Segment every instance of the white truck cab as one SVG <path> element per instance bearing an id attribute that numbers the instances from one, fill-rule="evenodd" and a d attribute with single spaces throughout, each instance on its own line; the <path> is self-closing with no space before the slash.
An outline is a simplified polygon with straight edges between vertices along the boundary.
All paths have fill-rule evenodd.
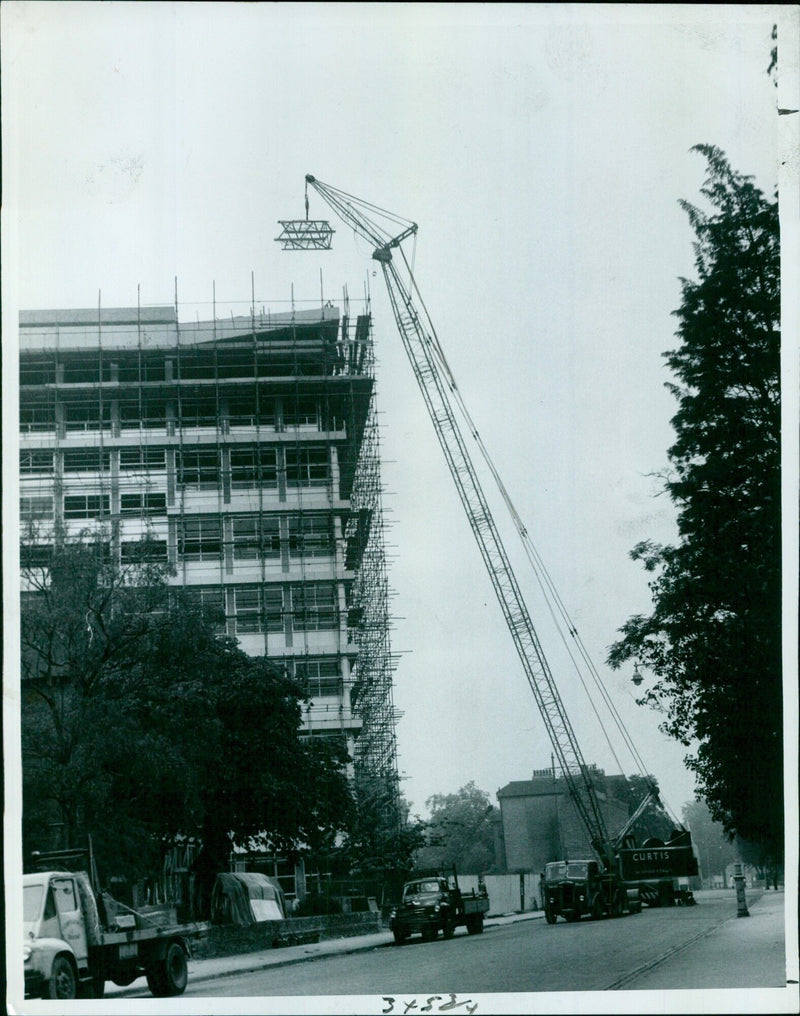
<path id="1" fill-rule="evenodd" d="M 52 998 L 74 998 L 79 980 L 88 977 L 88 946 L 84 914 L 75 877 L 71 873 L 55 872 L 44 872 L 24 876 L 23 883 L 24 955 L 26 995 L 32 994 Z"/>

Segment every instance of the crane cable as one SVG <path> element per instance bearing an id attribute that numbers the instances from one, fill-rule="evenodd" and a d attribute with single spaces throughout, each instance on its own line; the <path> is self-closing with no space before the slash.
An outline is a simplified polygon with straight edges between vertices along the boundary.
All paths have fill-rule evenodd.
<path id="1" fill-rule="evenodd" d="M 554 603 L 592 677 L 609 712 L 642 777 L 648 777 L 647 768 L 623 722 L 569 615 L 543 562 L 532 542 L 525 526 L 484 444 L 462 397 L 415 279 L 414 268 L 417 235 L 416 224 L 410 220 L 317 180 L 312 180 L 312 185 L 335 207 L 341 204 L 349 206 L 350 214 L 366 232 L 385 237 L 384 249 L 394 245 L 401 255 L 407 271 L 411 286 L 416 293 L 429 326 L 422 334 L 443 369 L 446 382 L 452 393 L 464 419 L 495 482 L 521 538 L 525 552 L 544 597 L 549 612 L 581 683 L 620 772 L 624 771 L 580 668 L 573 654 L 562 627 L 555 615 Z M 365 209 L 403 227 L 413 226 L 414 245 L 411 265 L 403 248 L 386 230 L 358 210 Z M 677 824 L 674 814 L 662 797 L 662 803 Z"/>
<path id="2" fill-rule="evenodd" d="M 525 552 L 544 597 L 549 612 L 602 731 L 612 755 L 622 774 L 624 769 L 578 663 L 564 632 L 564 624 L 571 636 L 641 776 L 646 779 L 648 770 L 593 662 L 568 612 L 544 563 L 534 545 L 526 528 L 466 406 L 437 335 L 423 298 L 416 283 L 414 272 L 401 245 L 400 250 L 413 288 L 422 307 L 428 326 L 426 338 L 442 368 L 449 388 L 489 470 L 521 538 Z M 677 824 L 677 819 L 667 803 L 662 799 L 665 808 Z M 561 618 L 563 625 L 556 616 L 556 609 Z"/>

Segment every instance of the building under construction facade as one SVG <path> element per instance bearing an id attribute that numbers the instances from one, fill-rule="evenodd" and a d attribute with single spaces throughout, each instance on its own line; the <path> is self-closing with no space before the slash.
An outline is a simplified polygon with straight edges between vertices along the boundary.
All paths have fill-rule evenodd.
<path id="1" fill-rule="evenodd" d="M 358 774 L 397 784 L 396 741 L 375 384 L 370 307 L 351 318 L 347 299 L 341 311 L 329 303 L 314 309 L 272 314 L 252 310 L 243 317 L 182 323 L 176 306 L 60 311 L 27 311 L 20 314 L 20 511 L 22 524 L 35 520 L 37 539 L 22 546 L 23 583 L 26 567 L 45 567 L 55 533 L 76 534 L 98 529 L 108 534 L 109 554 L 123 566 L 147 536 L 148 554 L 172 567 L 172 581 L 215 612 L 222 628 L 250 654 L 265 655 L 288 671 L 308 689 L 302 735 L 346 738 Z"/>

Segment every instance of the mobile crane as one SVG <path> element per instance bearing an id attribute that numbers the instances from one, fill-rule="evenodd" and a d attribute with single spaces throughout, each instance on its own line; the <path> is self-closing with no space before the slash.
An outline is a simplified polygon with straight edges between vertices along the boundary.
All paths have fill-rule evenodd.
<path id="1" fill-rule="evenodd" d="M 610 837 L 592 779 L 592 771 L 586 764 L 471 457 L 453 407 L 458 406 L 481 450 L 481 438 L 466 410 L 401 243 L 417 234 L 417 224 L 330 186 L 308 174 L 306 179 L 306 218 L 309 185 L 354 232 L 373 247 L 372 259 L 380 263 L 397 327 L 514 644 L 540 712 L 570 794 L 600 865 L 601 903 L 594 908 L 610 915 L 638 908 L 640 897 L 651 903 L 674 902 L 671 892 L 674 878 L 698 873 L 689 832 L 680 830 L 666 843 L 652 842 L 647 850 L 636 848 L 627 833 L 647 805 L 658 798 L 654 790 L 647 796 L 620 834 Z M 303 221 L 280 221 L 284 231 L 277 239 L 288 249 L 302 249 Z M 524 542 L 528 535 L 501 481 L 484 450 L 485 457 Z M 397 267 L 395 253 L 403 261 L 409 282 L 405 281 Z M 379 218 L 391 226 L 388 231 Z"/>

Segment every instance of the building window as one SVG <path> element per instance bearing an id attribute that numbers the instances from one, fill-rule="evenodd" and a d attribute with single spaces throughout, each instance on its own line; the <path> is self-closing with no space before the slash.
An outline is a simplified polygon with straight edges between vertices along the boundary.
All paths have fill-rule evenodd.
<path id="1" fill-rule="evenodd" d="M 324 658 L 297 660 L 294 665 L 294 677 L 311 698 L 341 696 L 343 687 L 339 661 L 334 657 Z"/>
<path id="2" fill-rule="evenodd" d="M 222 530 L 221 521 L 217 518 L 209 518 L 200 517 L 184 519 L 179 527 L 178 536 L 178 550 L 181 557 L 185 560 L 204 560 L 219 559 L 222 547 Z"/>
<path id="3" fill-rule="evenodd" d="M 78 519 L 95 518 L 109 513 L 109 494 L 84 494 L 82 495 L 65 495 L 64 500 L 64 519 Z"/>
<path id="4" fill-rule="evenodd" d="M 218 486 L 220 477 L 219 454 L 217 449 L 213 447 L 200 447 L 193 449 L 181 449 L 176 454 L 178 484 L 185 486 L 205 487 Z"/>
<path id="5" fill-rule="evenodd" d="M 276 412 L 274 399 L 265 397 L 258 400 L 254 396 L 250 398 L 230 398 L 228 405 L 228 415 L 230 427 L 249 426 L 261 426 L 276 429 Z"/>
<path id="6" fill-rule="evenodd" d="M 337 604 L 336 589 L 333 583 L 316 583 L 292 586 L 292 599 L 293 625 L 296 630 L 314 631 L 335 629 L 337 625 Z"/>
<path id="7" fill-rule="evenodd" d="M 233 518 L 232 523 L 234 558 L 239 559 L 253 559 L 260 556 L 267 559 L 280 557 L 280 531 L 279 520 L 277 516 L 253 516 L 244 518 Z"/>
<path id="8" fill-rule="evenodd" d="M 121 494 L 120 501 L 120 515 L 153 515 L 166 514 L 166 493 L 146 492 L 144 493 Z"/>
<path id="9" fill-rule="evenodd" d="M 288 485 L 300 487 L 325 485 L 328 480 L 328 450 L 323 447 L 286 448 L 286 476 Z"/>
<path id="10" fill-rule="evenodd" d="M 299 396 L 295 398 L 283 398 L 283 420 L 285 428 L 296 428 L 319 429 L 319 405 L 317 399 Z"/>
<path id="11" fill-rule="evenodd" d="M 279 587 L 262 587 L 262 593 L 264 608 L 265 629 L 269 633 L 282 633 L 284 626 L 284 608 L 283 589 Z"/>
<path id="12" fill-rule="evenodd" d="M 259 587 L 236 587 L 234 591 L 235 597 L 235 621 L 237 633 L 249 633 L 261 631 L 261 600 Z"/>
<path id="13" fill-rule="evenodd" d="M 225 633 L 226 626 L 225 591 L 221 587 L 202 588 L 191 588 L 182 589 L 182 594 L 190 605 L 201 610 L 206 613 L 213 626 L 213 630 L 217 633 Z"/>
<path id="14" fill-rule="evenodd" d="M 24 474 L 39 473 L 52 474 L 54 471 L 54 455 L 52 451 L 36 449 L 30 449 L 28 450 L 21 450 L 19 454 L 20 473 Z"/>
<path id="15" fill-rule="evenodd" d="M 163 429 L 166 425 L 166 400 L 142 399 L 119 400 L 119 419 L 121 429 L 139 429 L 140 427 L 148 429 Z"/>
<path id="16" fill-rule="evenodd" d="M 49 567 L 52 562 L 53 552 L 53 546 L 41 544 L 23 544 L 20 548 L 20 562 L 21 568 L 26 569 Z"/>
<path id="17" fill-rule="evenodd" d="M 51 402 L 43 402 L 39 403 L 20 405 L 19 413 L 20 423 L 20 430 L 25 433 L 44 431 L 54 431 L 56 426 L 55 413 L 55 405 Z"/>
<path id="18" fill-rule="evenodd" d="M 35 358 L 31 359 L 26 358 L 20 362 L 20 386 L 33 385 L 54 384 L 56 379 L 56 367 L 55 360 L 50 358 L 44 359 Z"/>
<path id="19" fill-rule="evenodd" d="M 179 409 L 180 423 L 183 428 L 216 427 L 218 415 L 216 398 L 212 397 L 196 398 L 186 396 L 181 398 Z"/>
<path id="20" fill-rule="evenodd" d="M 167 541 L 145 538 L 135 541 L 122 542 L 120 547 L 122 565 L 145 563 L 167 563 Z"/>
<path id="21" fill-rule="evenodd" d="M 63 469 L 65 473 L 72 472 L 95 472 L 108 471 L 110 467 L 110 450 L 98 448 L 82 448 L 84 449 L 65 450 L 63 454 Z"/>
<path id="22" fill-rule="evenodd" d="M 180 376 L 181 380 L 214 380 L 216 375 L 214 352 L 205 350 L 183 350 L 180 356 L 179 362 Z"/>
<path id="23" fill-rule="evenodd" d="M 101 361 L 100 355 L 86 356 L 80 356 L 70 355 L 63 358 L 63 384 L 95 384 L 101 381 L 110 381 L 110 363 L 106 360 Z"/>
<path id="24" fill-rule="evenodd" d="M 249 448 L 232 448 L 230 452 L 231 470 L 231 483 L 234 488 L 261 487 L 277 487 L 277 451 L 273 448 L 247 447 Z"/>
<path id="25" fill-rule="evenodd" d="M 165 448 L 146 446 L 133 447 L 120 449 L 120 468 L 124 470 L 162 470 L 166 468 Z"/>
<path id="26" fill-rule="evenodd" d="M 283 591 L 281 587 L 261 586 L 243 586 L 234 588 L 235 620 L 235 633 L 252 633 L 264 630 L 269 633 L 279 633 L 283 631 Z"/>
<path id="27" fill-rule="evenodd" d="M 64 408 L 64 423 L 67 431 L 91 431 L 109 427 L 111 420 L 110 404 L 92 400 L 78 403 L 65 403 Z"/>
<path id="28" fill-rule="evenodd" d="M 289 551 L 292 557 L 315 557 L 332 555 L 334 550 L 334 541 L 332 519 L 329 515 L 299 515 L 288 517 Z"/>
<path id="29" fill-rule="evenodd" d="M 54 503 L 52 496 L 20 496 L 20 520 L 23 522 L 30 522 L 42 519 L 53 519 Z"/>

